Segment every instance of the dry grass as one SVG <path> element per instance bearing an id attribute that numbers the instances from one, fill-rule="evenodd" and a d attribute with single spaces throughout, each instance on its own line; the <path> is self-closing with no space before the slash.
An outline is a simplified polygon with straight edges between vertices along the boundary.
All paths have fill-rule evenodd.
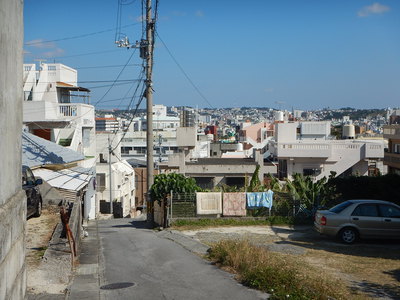
<path id="1" fill-rule="evenodd" d="M 353 255 L 337 253 L 328 253 L 323 250 L 308 250 L 304 258 L 309 264 L 322 267 L 325 270 L 330 270 L 338 276 L 345 278 L 350 282 L 367 282 L 371 285 L 373 285 L 375 290 L 378 289 L 384 290 L 391 294 L 400 296 L 399 273 L 400 275 L 400 260 L 395 258 L 391 258 L 391 253 L 388 253 L 388 258 L 367 256 L 362 252 L 357 255 L 353 254 Z M 383 249 L 379 251 L 381 256 L 385 256 L 385 252 L 391 252 L 388 250 Z"/>
<path id="2" fill-rule="evenodd" d="M 285 254 L 271 252 L 263 248 L 258 247 L 251 244 L 247 241 L 235 241 L 227 240 L 215 244 L 210 254 L 210 259 L 237 274 L 237 278 L 244 284 L 250 287 L 258 289 L 271 294 L 271 299 L 362 299 L 362 297 L 353 293 L 346 288 L 346 284 L 341 280 L 327 274 L 330 274 L 322 271 L 317 267 L 312 266 L 304 260 Z"/>
<path id="3" fill-rule="evenodd" d="M 44 209 L 41 216 L 37 218 L 31 218 L 27 220 L 26 231 L 26 250 L 27 248 L 26 256 L 28 267 L 29 268 L 36 266 L 40 263 L 41 259 L 42 258 L 50 240 L 54 229 L 60 220 L 57 210 L 53 209 Z"/>

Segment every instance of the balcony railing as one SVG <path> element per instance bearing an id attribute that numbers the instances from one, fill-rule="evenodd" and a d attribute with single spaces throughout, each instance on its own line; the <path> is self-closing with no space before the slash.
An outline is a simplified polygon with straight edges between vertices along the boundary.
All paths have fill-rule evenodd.
<path id="1" fill-rule="evenodd" d="M 387 125 L 383 127 L 383 134 L 384 138 L 400 138 L 400 125 Z"/>
<path id="2" fill-rule="evenodd" d="M 74 121 L 90 127 L 94 126 L 94 107 L 91 105 L 76 103 L 70 104 L 62 103 L 58 103 L 43 101 L 24 101 L 24 114 L 23 118 L 24 122 L 47 122 L 45 121 L 53 122 L 58 120 L 63 121 Z"/>
<path id="3" fill-rule="evenodd" d="M 59 108 L 59 113 L 61 117 L 76 117 L 77 115 L 78 109 L 77 105 L 60 105 Z"/>
<path id="4" fill-rule="evenodd" d="M 384 164 L 392 166 L 395 166 L 400 167 L 400 153 L 390 153 L 386 152 L 384 155 Z"/>

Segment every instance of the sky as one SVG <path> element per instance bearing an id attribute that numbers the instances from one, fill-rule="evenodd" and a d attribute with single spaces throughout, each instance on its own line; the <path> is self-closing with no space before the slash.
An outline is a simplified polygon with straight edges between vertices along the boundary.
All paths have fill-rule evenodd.
<path id="1" fill-rule="evenodd" d="M 371 108 L 400 107 L 400 0 L 277 0 L 167 0 L 159 0 L 153 74 L 154 103 L 170 106 L 189 106 L 203 108 L 244 107 L 264 107 L 305 110 L 342 107 Z M 98 1 L 91 0 L 77 1 L 24 0 L 24 63 L 35 63 L 42 59 L 49 63 L 58 62 L 77 69 L 79 85 L 91 89 L 91 101 L 98 109 L 124 109 L 128 108 L 142 69 L 139 53 L 133 49 L 118 48 L 115 43 L 116 37 L 128 36 L 130 41 L 140 40 L 142 33 L 141 13 L 141 0 L 118 0 Z M 110 89 L 109 85 L 118 78 L 118 84 Z"/>

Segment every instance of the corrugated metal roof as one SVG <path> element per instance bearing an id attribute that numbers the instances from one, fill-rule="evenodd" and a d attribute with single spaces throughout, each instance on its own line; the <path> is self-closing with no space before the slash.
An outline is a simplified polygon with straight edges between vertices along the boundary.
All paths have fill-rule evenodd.
<path id="1" fill-rule="evenodd" d="M 56 171 L 41 168 L 33 170 L 34 175 L 40 177 L 53 187 L 68 190 L 74 191 L 78 191 L 85 187 L 91 179 L 92 175 L 84 174 L 80 173 L 67 169 Z"/>
<path id="2" fill-rule="evenodd" d="M 53 164 L 64 164 L 79 161 L 84 159 L 84 155 L 81 154 L 75 151 L 56 144 L 29 133 L 23 131 L 22 136 L 22 164 L 31 167 L 36 167 L 44 165 Z"/>
<path id="3" fill-rule="evenodd" d="M 86 88 L 82 87 L 76 86 L 62 82 L 57 82 L 56 85 L 56 87 L 61 88 L 65 88 L 69 90 L 81 91 L 86 92 L 90 92 L 90 90 Z"/>

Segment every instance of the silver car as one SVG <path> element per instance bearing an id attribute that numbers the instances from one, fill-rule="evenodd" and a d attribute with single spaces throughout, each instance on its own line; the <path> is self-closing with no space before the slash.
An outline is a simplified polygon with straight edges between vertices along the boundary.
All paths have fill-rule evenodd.
<path id="1" fill-rule="evenodd" d="M 354 242 L 359 238 L 400 238 L 400 206 L 390 202 L 378 200 L 348 200 L 328 210 L 317 211 L 315 216 L 314 227 L 319 233 L 337 237 L 345 243 L 350 244 Z"/>

